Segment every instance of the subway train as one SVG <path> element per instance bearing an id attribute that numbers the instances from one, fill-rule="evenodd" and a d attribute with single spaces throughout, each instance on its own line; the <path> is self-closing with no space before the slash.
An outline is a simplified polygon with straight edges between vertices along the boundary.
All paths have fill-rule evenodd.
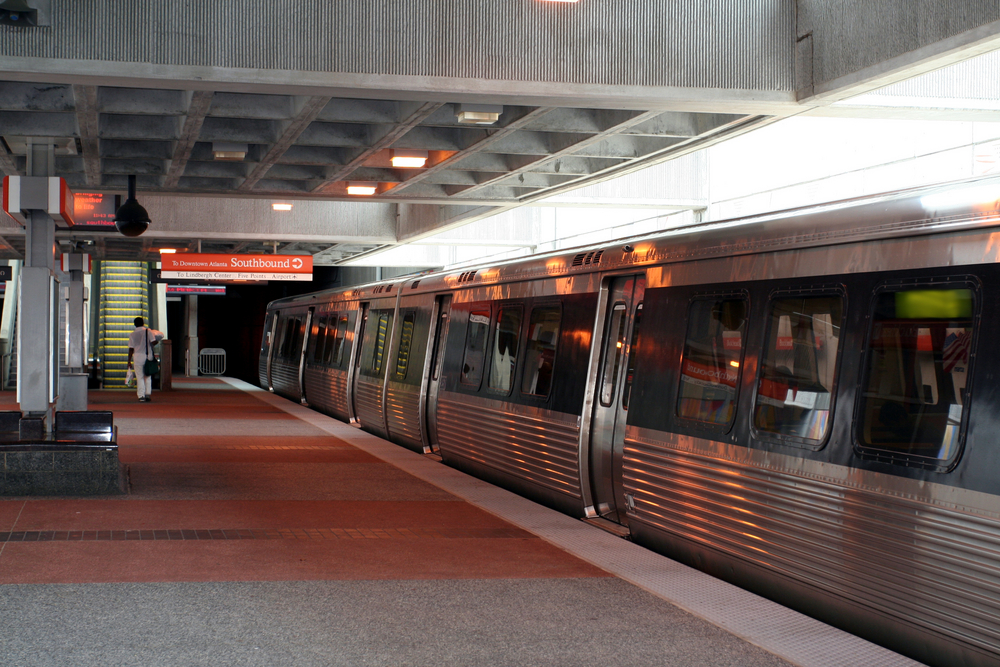
<path id="1" fill-rule="evenodd" d="M 1000 660 L 1000 344 L 1000 179 L 987 178 L 691 227 L 530 258 L 282 299 L 268 305 L 259 361 L 261 386 L 399 444 L 581 519 L 589 520 L 661 553 L 931 665 L 996 665 Z"/>

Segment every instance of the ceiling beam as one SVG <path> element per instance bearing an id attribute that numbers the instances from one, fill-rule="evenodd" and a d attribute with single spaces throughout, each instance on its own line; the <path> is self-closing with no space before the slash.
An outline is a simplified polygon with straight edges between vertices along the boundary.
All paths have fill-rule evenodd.
<path id="1" fill-rule="evenodd" d="M 456 163 L 467 157 L 478 153 L 490 145 L 516 132 L 525 126 L 554 111 L 554 107 L 539 107 L 532 110 L 501 128 L 496 129 L 483 139 L 457 152 L 445 160 L 431 167 L 422 170 L 393 188 L 391 192 L 395 195 L 410 186 L 422 181 L 431 175 L 454 167 Z"/>
<path id="2" fill-rule="evenodd" d="M 13 157 L 7 150 L 6 146 L 0 143 L 0 170 L 6 175 L 14 176 L 21 175 L 16 166 Z"/>
<path id="3" fill-rule="evenodd" d="M 199 137 L 203 123 L 210 108 L 213 95 L 213 91 L 193 91 L 184 124 L 179 139 L 175 145 L 174 152 L 163 184 L 166 189 L 176 188 L 190 158 L 193 148 Z"/>
<path id="4" fill-rule="evenodd" d="M 240 193 L 252 190 L 255 186 L 294 143 L 324 109 L 333 97 L 327 96 L 314 96 L 305 99 L 297 113 L 288 123 L 282 134 L 250 174 L 237 189 Z"/>
<path id="5" fill-rule="evenodd" d="M 366 161 L 374 154 L 391 146 L 405 134 L 425 120 L 444 105 L 443 103 L 429 102 L 419 107 L 405 119 L 401 121 L 389 132 L 363 151 L 347 164 L 336 171 L 322 183 L 313 189 L 313 192 L 321 192 L 328 189 L 338 182 L 346 180 L 354 171 L 363 166 Z"/>
<path id="6" fill-rule="evenodd" d="M 99 187 L 101 183 L 101 164 L 99 144 L 99 116 L 97 106 L 97 86 L 79 85 L 73 85 L 73 89 L 79 133 L 83 151 L 83 159 L 87 184 L 91 187 Z"/>

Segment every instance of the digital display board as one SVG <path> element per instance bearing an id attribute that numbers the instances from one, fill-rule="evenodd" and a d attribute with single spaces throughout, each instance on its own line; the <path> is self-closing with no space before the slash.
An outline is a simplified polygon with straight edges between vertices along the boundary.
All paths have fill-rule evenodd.
<path id="1" fill-rule="evenodd" d="M 173 295 L 186 295 L 190 294 L 201 295 L 220 295 L 224 296 L 226 293 L 226 286 L 176 285 L 168 284 L 166 287 L 166 293 L 168 296 Z"/>
<path id="2" fill-rule="evenodd" d="M 114 229 L 115 212 L 120 205 L 120 195 L 99 193 L 75 192 L 74 212 L 75 228 L 86 227 L 109 229 Z"/>

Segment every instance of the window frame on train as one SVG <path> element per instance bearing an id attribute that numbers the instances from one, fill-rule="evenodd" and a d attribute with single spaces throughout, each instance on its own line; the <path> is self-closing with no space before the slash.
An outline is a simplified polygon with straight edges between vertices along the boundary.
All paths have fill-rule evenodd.
<path id="1" fill-rule="evenodd" d="M 402 381 L 406 379 L 409 367 L 409 359 L 412 349 L 413 337 L 415 333 L 417 309 L 413 308 L 400 310 L 400 330 L 393 376 L 394 381 Z M 409 324 L 409 331 L 407 334 L 407 324 Z"/>
<path id="2" fill-rule="evenodd" d="M 561 301 L 553 301 L 555 302 L 532 304 L 527 321 L 527 330 L 524 337 L 524 348 L 521 361 L 519 391 L 523 397 L 538 400 L 547 400 L 551 393 L 555 377 L 556 362 L 558 358 L 559 344 L 562 327 L 563 309 Z M 553 311 L 557 314 L 554 340 L 550 348 L 552 356 L 548 384 L 544 393 L 534 392 L 527 389 L 524 384 L 536 374 L 540 372 L 544 362 L 543 355 L 539 354 L 538 358 L 539 364 L 534 364 L 530 372 L 528 366 L 528 358 L 532 343 L 538 340 L 532 338 L 532 330 L 536 313 Z M 537 378 L 535 378 L 535 388 L 537 388 Z"/>
<path id="3" fill-rule="evenodd" d="M 764 308 L 765 320 L 765 329 L 757 360 L 757 367 L 754 380 L 749 418 L 750 429 L 755 438 L 762 441 L 794 446 L 815 451 L 823 449 L 828 442 L 832 432 L 836 411 L 836 397 L 842 370 L 841 366 L 846 330 L 848 303 L 847 289 L 842 285 L 818 285 L 814 287 L 775 290 L 770 293 Z M 837 351 L 832 362 L 832 378 L 829 390 L 829 406 L 824 432 L 820 438 L 811 438 L 783 433 L 760 427 L 757 420 L 761 397 L 761 391 L 773 333 L 775 334 L 775 345 L 781 332 L 772 330 L 775 308 L 778 302 L 796 299 L 819 299 L 821 298 L 839 298 L 841 307 L 839 321 L 831 324 L 839 330 Z"/>
<path id="4" fill-rule="evenodd" d="M 677 386 L 673 409 L 674 417 L 678 423 L 687 427 L 717 434 L 726 434 L 732 430 L 740 410 L 740 390 L 743 379 L 748 333 L 751 329 L 752 311 L 752 304 L 749 292 L 745 290 L 727 290 L 696 293 L 688 299 L 684 324 L 684 336 L 682 341 L 680 365 L 677 372 Z M 740 301 L 744 304 L 743 323 L 743 330 L 740 337 L 740 346 L 731 402 L 731 412 L 727 422 L 713 422 L 686 416 L 682 413 L 681 402 L 684 398 L 684 374 L 685 362 L 689 361 L 689 343 L 691 336 L 692 312 L 695 304 L 710 301 Z"/>
<path id="5" fill-rule="evenodd" d="M 520 361 L 523 357 L 521 350 L 523 340 L 524 316 L 524 303 L 503 303 L 499 307 L 495 316 L 492 321 L 490 343 L 487 349 L 489 371 L 486 386 L 488 393 L 497 396 L 510 396 L 517 381 Z M 513 347 L 513 359 L 506 361 L 496 356 L 500 345 L 500 337 L 502 333 L 514 336 Z M 501 332 L 501 327 L 504 317 L 509 314 L 515 314 L 517 318 L 516 326 L 513 330 Z M 503 376 L 498 376 L 498 370 L 502 367 L 498 364 L 507 365 L 506 386 L 501 386 L 497 384 L 503 380 Z M 505 351 L 510 351 L 511 346 L 508 342 L 505 346 Z"/>
<path id="6" fill-rule="evenodd" d="M 358 371 L 366 378 L 382 381 L 384 377 L 385 359 L 391 338 L 394 319 L 394 308 L 372 308 L 367 315 L 367 322 L 358 357 L 359 361 Z M 382 357 L 379 361 L 378 351 L 380 343 L 380 322 L 383 317 L 386 321 L 385 331 L 381 341 Z"/>
<path id="7" fill-rule="evenodd" d="M 462 364 L 459 376 L 459 384 L 467 389 L 478 392 L 482 386 L 486 359 L 486 355 L 491 337 L 493 319 L 492 315 L 493 309 L 491 302 L 470 304 L 466 320 L 466 329 L 464 338 Z M 474 323 L 478 325 L 485 324 L 486 328 L 483 347 L 481 351 L 482 355 L 476 374 L 465 371 L 469 366 L 470 343 L 472 339 Z M 486 317 L 486 322 L 474 321 L 472 317 Z"/>
<path id="8" fill-rule="evenodd" d="M 957 465 L 963 456 L 974 393 L 973 383 L 976 353 L 981 325 L 983 298 L 982 284 L 976 276 L 965 274 L 937 278 L 927 277 L 883 281 L 873 291 L 869 305 L 862 358 L 856 391 L 852 436 L 854 451 L 859 458 L 887 463 L 892 465 L 923 469 L 943 473 L 951 472 Z M 881 298 L 884 294 L 935 290 L 969 290 L 972 298 L 967 347 L 964 394 L 959 405 L 963 407 L 952 451 L 944 458 L 927 456 L 878 447 L 866 441 L 864 435 L 868 422 L 866 412 L 866 388 L 870 386 L 870 371 L 874 356 L 873 346 L 876 334 L 876 326 L 886 320 L 876 321 Z M 931 349 L 935 372 L 935 384 L 939 383 L 938 363 L 933 356 L 937 351 Z M 921 327 L 917 326 L 915 354 L 920 352 Z M 941 350 L 943 366 L 945 350 Z M 918 320 L 918 318 L 900 318 Z M 949 372 L 941 368 L 942 373 Z"/>

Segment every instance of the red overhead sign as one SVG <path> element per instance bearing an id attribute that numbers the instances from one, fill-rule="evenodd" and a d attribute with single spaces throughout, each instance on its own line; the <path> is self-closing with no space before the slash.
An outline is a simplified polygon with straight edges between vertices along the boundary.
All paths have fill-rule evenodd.
<path id="1" fill-rule="evenodd" d="M 161 255 L 161 278 L 173 279 L 222 280 L 280 280 L 311 281 L 313 264 L 311 255 L 287 255 L 209 254 L 178 253 Z"/>

